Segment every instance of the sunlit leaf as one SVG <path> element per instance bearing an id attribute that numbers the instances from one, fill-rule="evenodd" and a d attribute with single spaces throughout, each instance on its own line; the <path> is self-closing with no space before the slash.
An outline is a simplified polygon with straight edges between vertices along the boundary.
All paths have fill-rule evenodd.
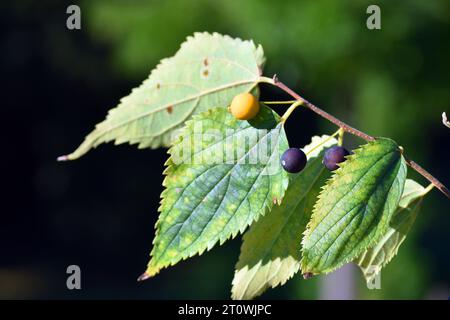
<path id="1" fill-rule="evenodd" d="M 227 106 L 236 94 L 252 91 L 258 93 L 257 85 L 264 61 L 262 46 L 257 46 L 251 41 L 244 41 L 217 34 L 195 33 L 193 37 L 188 37 L 179 50 L 172 58 L 164 59 L 151 73 L 148 79 L 132 91 L 130 95 L 124 97 L 116 108 L 109 111 L 107 118 L 96 126 L 95 130 L 91 132 L 74 152 L 59 159 L 64 160 L 74 160 L 100 144 L 114 140 L 116 144 L 128 142 L 132 144 L 139 144 L 139 148 L 169 146 L 173 139 L 176 132 L 192 115 L 214 107 Z"/>
<path id="2" fill-rule="evenodd" d="M 407 178 L 404 190 L 397 209 L 393 216 L 392 220 L 387 231 L 381 239 L 372 247 L 360 255 L 355 261 L 361 269 L 367 281 L 371 282 L 373 278 L 377 275 L 386 264 L 390 262 L 397 253 L 400 246 L 406 238 L 407 234 L 412 226 L 420 209 L 422 200 L 427 191 L 425 188 L 413 180 Z"/>
<path id="3" fill-rule="evenodd" d="M 251 121 L 238 121 L 224 108 L 214 109 L 195 117 L 189 121 L 180 138 L 169 151 L 171 156 L 167 162 L 166 177 L 163 184 L 165 189 L 162 195 L 161 213 L 156 226 L 157 231 L 149 265 L 146 274 L 150 276 L 156 274 L 160 269 L 176 263 L 181 260 L 211 249 L 217 242 L 221 243 L 243 231 L 246 227 L 272 207 L 274 203 L 280 203 L 288 184 L 288 176 L 279 163 L 280 155 L 288 146 L 283 126 L 279 121 L 279 116 L 267 107 L 262 106 L 259 114 Z"/>
<path id="4" fill-rule="evenodd" d="M 302 270 L 303 274 L 316 274 L 330 272 L 348 262 L 352 261 L 365 250 L 377 243 L 386 232 L 396 209 L 403 191 L 406 177 L 406 164 L 399 147 L 394 141 L 384 138 L 379 138 L 357 149 L 354 154 L 349 156 L 334 173 L 333 177 L 329 180 L 319 196 L 303 239 Z"/>

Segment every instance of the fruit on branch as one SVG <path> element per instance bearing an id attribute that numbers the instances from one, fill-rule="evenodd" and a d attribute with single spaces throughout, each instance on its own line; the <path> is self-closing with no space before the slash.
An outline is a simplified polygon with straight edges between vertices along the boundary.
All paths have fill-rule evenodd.
<path id="1" fill-rule="evenodd" d="M 324 166 L 331 171 L 337 170 L 336 169 L 340 166 L 337 164 L 341 163 L 346 160 L 345 157 L 346 156 L 350 154 L 350 152 L 346 149 L 340 146 L 334 146 L 330 148 L 324 153 L 323 162 Z"/>
<path id="2" fill-rule="evenodd" d="M 281 157 L 281 164 L 285 171 L 289 172 L 290 173 L 297 173 L 303 170 L 307 162 L 307 158 L 305 154 L 302 150 L 295 148 L 290 148 L 285 151 Z"/>
<path id="3" fill-rule="evenodd" d="M 233 99 L 229 108 L 230 111 L 234 117 L 240 120 L 249 120 L 255 117 L 258 113 L 260 109 L 259 103 L 256 97 L 249 93 L 243 93 L 235 96 Z"/>
<path id="4" fill-rule="evenodd" d="M 403 154 L 403 149 L 390 139 L 373 137 L 345 123 L 301 97 L 275 77 L 269 78 L 262 76 L 265 59 L 262 47 L 246 41 L 216 34 L 196 33 L 185 42 L 173 57 L 162 61 L 143 84 L 120 102 L 73 153 L 59 157 L 59 161 L 77 159 L 91 149 L 106 142 L 139 144 L 139 148 L 171 146 L 164 174 L 162 199 L 154 244 L 147 270 L 139 277 L 139 281 L 150 278 L 163 269 L 195 255 L 199 255 L 236 236 L 252 224 L 244 237 L 244 243 L 233 283 L 233 298 L 252 298 L 267 288 L 283 284 L 300 270 L 305 278 L 330 272 L 351 261 L 357 262 L 366 277 L 372 276 L 372 266 L 381 268 L 394 256 L 412 224 L 422 198 L 434 186 L 450 198 L 450 191 L 433 176 Z M 289 147 L 283 124 L 298 106 L 303 106 L 339 127 L 337 134 L 316 139 L 315 147 L 305 146 L 303 150 Z M 293 97 L 294 101 L 272 101 L 268 104 L 292 104 L 281 117 L 258 99 L 259 83 L 271 84 Z M 342 147 L 328 147 L 341 144 L 345 132 L 369 141 L 346 160 L 349 151 Z M 407 164 L 433 184 L 426 188 L 418 185 L 408 188 L 406 181 Z M 330 174 L 324 167 L 330 170 L 340 169 L 325 183 Z M 446 127 L 450 125 L 444 112 L 442 121 Z M 268 173 L 271 168 L 279 169 L 280 163 L 284 170 Z M 260 151 L 269 162 L 259 160 Z M 404 214 L 398 222 L 396 218 L 398 212 Z M 201 143 L 191 143 L 201 136 Z"/>

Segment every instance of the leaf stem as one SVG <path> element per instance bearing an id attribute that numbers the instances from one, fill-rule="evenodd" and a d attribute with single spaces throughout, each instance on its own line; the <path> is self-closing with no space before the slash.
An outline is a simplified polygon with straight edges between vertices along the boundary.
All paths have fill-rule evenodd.
<path id="1" fill-rule="evenodd" d="M 316 106 L 302 97 L 284 84 L 274 74 L 273 78 L 264 77 L 260 77 L 260 82 L 274 85 L 288 94 L 298 101 L 302 101 L 302 105 L 336 125 L 344 131 L 368 141 L 374 141 L 375 138 L 357 129 L 352 127 Z M 446 196 L 450 199 L 450 191 L 436 178 L 418 164 L 405 156 L 406 163 L 430 182 Z M 292 107 L 292 105 L 282 117 L 286 119 L 293 110 L 285 118 L 285 116 Z"/>
<path id="2" fill-rule="evenodd" d="M 345 132 L 341 126 L 338 131 L 339 136 L 338 139 L 338 145 L 341 146 L 343 145 L 344 136 Z"/>
<path id="3" fill-rule="evenodd" d="M 423 197 L 425 195 L 435 187 L 433 183 L 431 183 L 424 189 L 423 193 Z"/>

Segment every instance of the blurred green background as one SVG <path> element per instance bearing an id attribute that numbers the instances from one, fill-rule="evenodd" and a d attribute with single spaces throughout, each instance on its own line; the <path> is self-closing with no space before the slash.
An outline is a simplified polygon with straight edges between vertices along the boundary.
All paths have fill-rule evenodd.
<path id="1" fill-rule="evenodd" d="M 3 193 L 4 206 L 0 226 L 0 298 L 24 299 L 29 298 L 156 298 L 205 299 L 228 298 L 233 271 L 239 253 L 240 237 L 203 255 L 184 262 L 143 283 L 136 283 L 135 279 L 145 268 L 153 237 L 166 150 L 138 150 L 134 147 L 104 145 L 76 162 L 61 164 L 55 162 L 56 156 L 71 151 L 118 100 L 145 79 L 160 59 L 173 55 L 187 36 L 196 31 L 220 32 L 263 44 L 267 59 L 264 75 L 278 74 L 279 78 L 307 98 L 334 115 L 372 135 L 392 137 L 403 146 L 410 157 L 422 164 L 446 184 L 450 184 L 449 130 L 441 124 L 441 112 L 450 113 L 450 1 L 376 1 L 381 9 L 381 30 L 368 30 L 366 9 L 373 1 L 312 1 L 224 0 L 116 1 L 110 0 L 70 1 L 22 1 L 1 2 L 1 55 L 4 125 L 3 143 L 4 183 L 8 191 Z M 359 271 L 353 270 L 355 298 L 364 299 L 447 299 L 450 295 L 450 201 L 436 190 L 427 197 L 412 231 L 395 259 L 382 272 L 382 290 L 367 290 Z M 291 145 L 302 146 L 315 134 L 334 132 L 334 127 L 308 111 L 304 110 L 295 114 L 286 126 Z M 283 287 L 268 291 L 262 298 L 311 299 L 323 297 L 323 276 L 305 282 L 297 275 Z M 78 264 L 82 271 L 82 291 L 66 290 L 66 266 Z M 81 30 L 66 29 L 66 6 L 76 3 L 81 7 Z M 263 99 L 279 99 L 287 97 L 272 88 L 262 87 Z M 345 143 L 351 148 L 362 142 L 350 137 Z M 425 185 L 425 179 L 411 172 L 410 176 Z"/>

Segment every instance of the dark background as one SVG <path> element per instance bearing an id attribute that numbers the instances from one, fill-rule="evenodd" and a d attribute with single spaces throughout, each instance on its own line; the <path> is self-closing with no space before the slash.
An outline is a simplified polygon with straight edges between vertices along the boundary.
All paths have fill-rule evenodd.
<path id="1" fill-rule="evenodd" d="M 450 62 L 450 3 L 446 1 L 378 1 L 382 14 L 382 30 L 370 31 L 366 27 L 368 1 L 341 2 L 333 1 L 206 1 L 102 1 L 67 2 L 56 1 L 2 1 L 0 5 L 0 44 L 2 87 L 2 203 L 0 229 L 0 298 L 26 299 L 31 298 L 201 298 L 205 299 L 228 298 L 234 267 L 239 253 L 240 237 L 199 257 L 189 259 L 143 283 L 136 283 L 136 278 L 145 268 L 153 239 L 166 150 L 138 150 L 132 145 L 103 145 L 79 160 L 68 163 L 56 163 L 56 157 L 72 151 L 117 102 L 145 79 L 160 59 L 174 54 L 183 40 L 195 31 L 221 32 L 262 43 L 268 60 L 265 71 L 267 76 L 277 73 L 282 80 L 309 99 L 343 120 L 373 135 L 391 137 L 402 145 L 409 156 L 422 164 L 446 184 L 450 184 L 449 130 L 441 124 L 441 112 L 450 113 Z M 434 189 L 425 200 L 423 208 L 412 231 L 395 259 L 382 273 L 382 290 L 368 291 L 359 272 L 354 272 L 356 297 L 381 299 L 446 298 L 450 295 L 450 211 L 449 200 Z M 295 114 L 286 125 L 291 145 L 301 146 L 310 140 L 310 135 L 335 132 L 335 128 L 311 112 L 304 110 Z M 306 281 L 297 275 L 286 286 L 268 291 L 262 298 L 321 298 L 320 288 L 323 277 Z M 73 264 L 80 265 L 82 272 L 82 291 L 69 291 L 66 287 L 66 267 Z M 71 31 L 66 28 L 66 7 L 72 3 L 80 4 L 82 29 Z M 263 100 L 287 98 L 271 88 L 262 87 Z M 350 137 L 345 144 L 351 148 L 362 142 Z M 411 171 L 409 175 L 425 185 L 426 181 Z"/>

